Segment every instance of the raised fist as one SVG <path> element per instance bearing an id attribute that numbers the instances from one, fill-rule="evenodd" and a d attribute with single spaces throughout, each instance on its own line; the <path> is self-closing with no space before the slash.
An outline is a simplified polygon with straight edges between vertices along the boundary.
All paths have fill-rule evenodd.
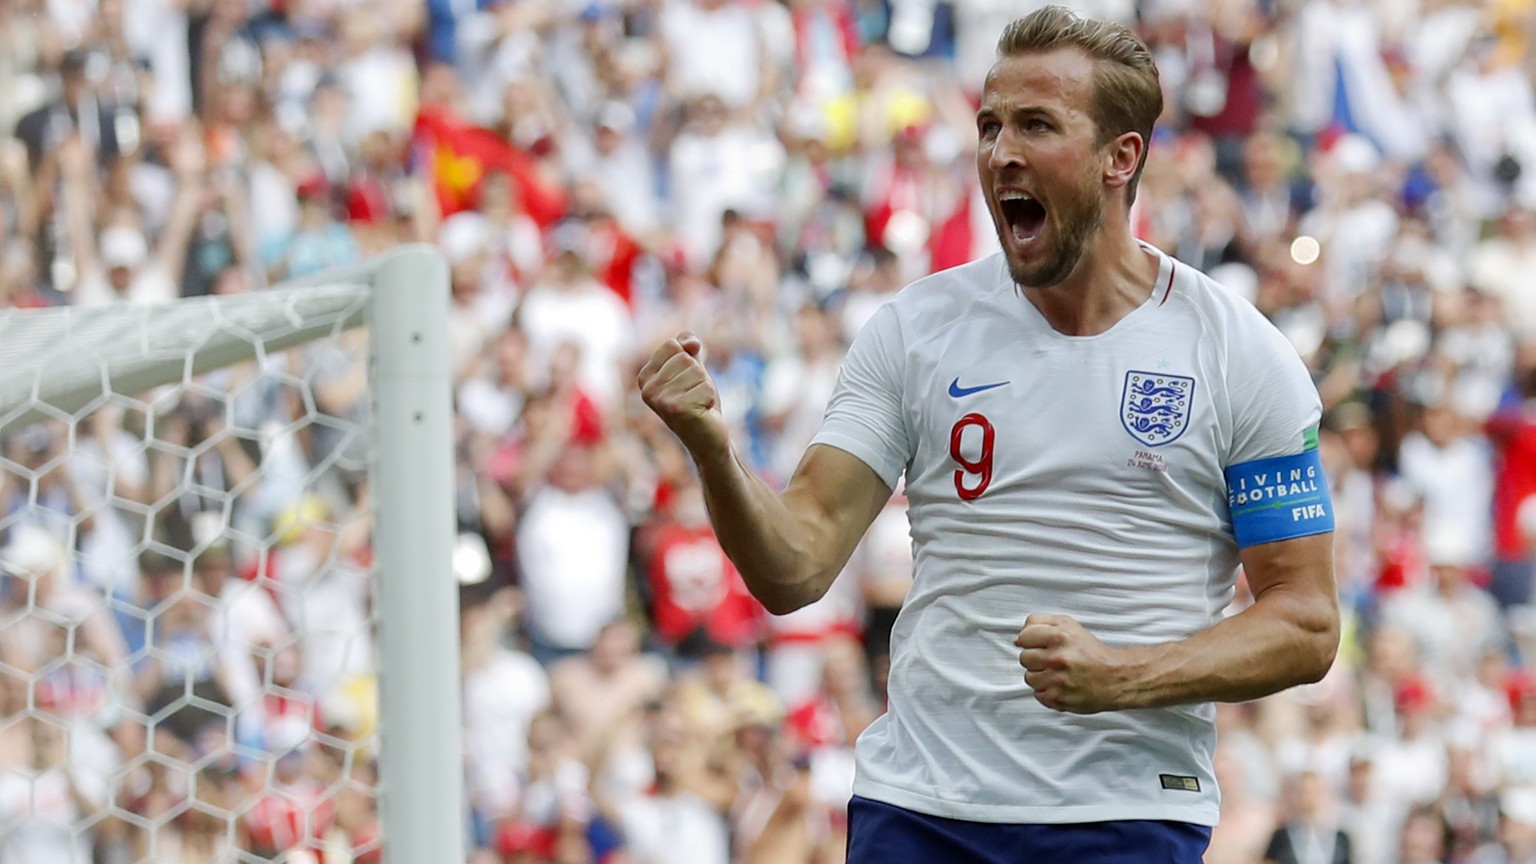
<path id="1" fill-rule="evenodd" d="M 719 454 L 728 447 L 728 431 L 720 409 L 718 392 L 706 369 L 703 344 L 694 333 L 684 331 L 678 337 L 668 340 L 658 347 L 638 375 L 638 383 L 643 400 L 650 409 L 660 417 L 696 458 Z"/>

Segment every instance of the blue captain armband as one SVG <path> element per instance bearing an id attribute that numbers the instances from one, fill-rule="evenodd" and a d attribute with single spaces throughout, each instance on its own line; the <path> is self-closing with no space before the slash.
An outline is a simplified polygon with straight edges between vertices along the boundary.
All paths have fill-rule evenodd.
<path id="1" fill-rule="evenodd" d="M 1317 449 L 1310 449 L 1301 453 L 1250 461 L 1224 469 L 1233 529 L 1239 548 L 1323 533 L 1334 530 L 1333 507 Z"/>

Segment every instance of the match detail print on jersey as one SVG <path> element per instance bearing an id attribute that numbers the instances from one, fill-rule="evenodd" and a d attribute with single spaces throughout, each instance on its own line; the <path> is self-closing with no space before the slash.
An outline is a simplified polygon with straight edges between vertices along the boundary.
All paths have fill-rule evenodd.
<path id="1" fill-rule="evenodd" d="M 1225 471 L 1233 529 L 1239 548 L 1333 531 L 1335 524 L 1331 500 L 1313 435 L 1307 437 L 1310 448 L 1301 453 L 1252 461 L 1229 467 Z"/>
<path id="2" fill-rule="evenodd" d="M 1149 447 L 1157 447 L 1172 442 L 1181 436 L 1188 425 L 1196 382 L 1192 377 L 1134 370 L 1126 373 L 1122 394 L 1120 417 L 1126 431 L 1139 442 Z"/>

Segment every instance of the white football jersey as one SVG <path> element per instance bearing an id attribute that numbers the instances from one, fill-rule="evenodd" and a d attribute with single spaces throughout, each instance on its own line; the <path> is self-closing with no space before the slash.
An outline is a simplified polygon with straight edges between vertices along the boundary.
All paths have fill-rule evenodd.
<path id="1" fill-rule="evenodd" d="M 1058 333 L 1014 287 L 1001 254 L 916 281 L 879 310 L 852 344 L 816 443 L 837 447 L 866 462 L 892 487 L 905 474 L 914 552 L 914 583 L 894 629 L 888 710 L 858 740 L 856 794 L 926 814 L 984 822 L 1049 823 L 1152 819 L 1215 825 L 1220 804 L 1212 767 L 1214 707 L 1209 704 L 1080 716 L 1048 710 L 1032 698 L 1013 641 L 1030 613 L 1066 613 L 1112 647 L 1177 641 L 1216 624 L 1233 594 L 1238 560 L 1223 469 L 1248 461 L 1303 452 L 1322 412 L 1314 385 L 1292 346 L 1254 307 L 1190 267 L 1146 246 L 1161 264 L 1150 299 L 1103 334 L 1076 338 Z"/>

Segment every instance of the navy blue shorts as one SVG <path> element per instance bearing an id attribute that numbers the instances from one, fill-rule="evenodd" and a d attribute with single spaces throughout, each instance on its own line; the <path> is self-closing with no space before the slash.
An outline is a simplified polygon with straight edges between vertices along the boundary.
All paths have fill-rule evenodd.
<path id="1" fill-rule="evenodd" d="M 919 814 L 899 807 L 855 796 L 849 806 L 849 834 L 847 864 L 1061 864 L 1200 864 L 1212 834 L 1209 827 L 1179 822 L 1142 820 L 1070 824 L 1001 824 L 973 822 Z"/>

